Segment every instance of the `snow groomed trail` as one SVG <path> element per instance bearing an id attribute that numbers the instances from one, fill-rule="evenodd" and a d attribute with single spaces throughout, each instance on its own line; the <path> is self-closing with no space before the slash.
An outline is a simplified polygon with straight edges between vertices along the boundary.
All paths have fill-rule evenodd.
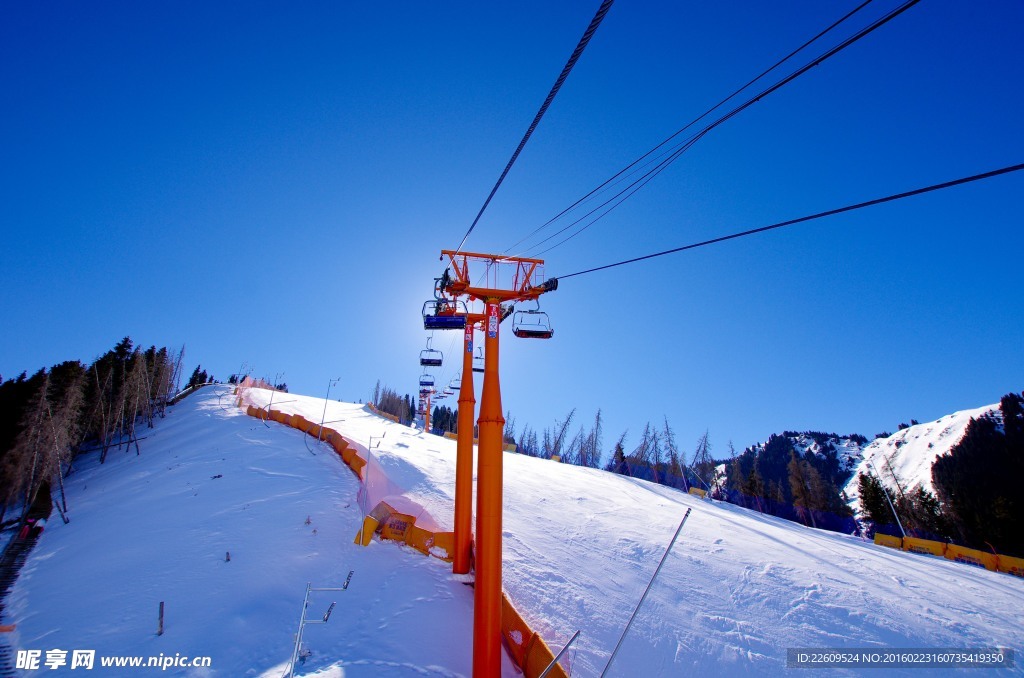
<path id="1" fill-rule="evenodd" d="M 450 565 L 391 542 L 351 543 L 363 515 L 357 502 L 359 482 L 331 449 L 295 430 L 246 417 L 223 386 L 191 395 L 151 432 L 141 453 L 114 453 L 105 465 L 83 458 L 68 483 L 71 524 L 48 527 L 21 573 L 2 623 L 19 624 L 10 642 L 18 649 L 97 649 L 97 655 L 210 655 L 212 668 L 180 670 L 177 675 L 281 676 L 289 656 L 305 584 L 336 586 L 355 569 L 349 591 L 311 602 L 311 616 L 338 600 L 331 622 L 305 631 L 313 654 L 302 668 L 309 676 L 470 675 L 472 590 L 451 575 Z M 694 510 L 609 673 L 615 676 L 793 674 L 785 668 L 787 648 L 1024 648 L 1024 580 L 940 559 L 897 552 L 848 536 L 818 531 L 728 505 L 707 502 L 647 482 L 509 453 L 505 455 L 504 580 L 508 594 L 533 629 L 556 648 L 581 629 L 577 648 L 569 652 L 573 676 L 598 676 L 686 508 Z M 450 529 L 456 443 L 378 418 L 360 405 L 329 402 L 325 418 L 348 438 L 370 448 L 392 481 L 446 529 Z M 320 422 L 323 399 L 277 393 L 274 407 Z M 167 632 L 156 637 L 156 611 L 160 600 L 167 602 Z M 923 675 L 919 670 L 884 670 L 884 675 Z M 1020 674 L 1019 667 L 985 675 Z M 516 675 L 506 659 L 503 675 Z M 252 389 L 253 399 L 271 395 Z"/>

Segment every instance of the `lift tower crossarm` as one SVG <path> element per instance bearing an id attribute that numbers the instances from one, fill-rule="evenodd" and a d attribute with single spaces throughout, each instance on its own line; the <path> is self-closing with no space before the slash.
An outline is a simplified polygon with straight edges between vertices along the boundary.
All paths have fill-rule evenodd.
<path id="1" fill-rule="evenodd" d="M 539 295 L 557 288 L 557 282 L 552 286 L 539 281 L 544 261 L 540 259 L 442 250 L 442 260 L 446 255 L 450 261 L 449 269 L 455 274 L 444 287 L 445 292 L 454 296 L 466 295 L 479 300 L 514 301 L 535 300 Z M 493 276 L 495 284 L 482 287 L 471 282 L 470 261 L 479 262 L 487 266 L 488 280 Z M 510 283 L 499 287 L 497 277 L 497 267 L 504 264 L 514 268 Z"/>

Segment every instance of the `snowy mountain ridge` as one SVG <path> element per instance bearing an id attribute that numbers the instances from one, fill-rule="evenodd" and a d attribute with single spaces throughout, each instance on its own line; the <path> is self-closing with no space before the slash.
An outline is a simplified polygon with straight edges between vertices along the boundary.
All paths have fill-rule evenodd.
<path id="1" fill-rule="evenodd" d="M 875 440 L 863 448 L 860 459 L 853 469 L 853 473 L 844 490 L 854 511 L 860 512 L 858 476 L 862 473 L 879 478 L 884 486 L 893 493 L 909 492 L 919 487 L 934 493 L 931 470 L 936 458 L 947 453 L 962 439 L 968 425 L 973 418 L 989 417 L 1001 422 L 1002 416 L 999 403 L 991 405 L 955 412 L 931 422 L 920 423 L 900 430 L 888 437 Z"/>
<path id="2" fill-rule="evenodd" d="M 861 463 L 863 450 L 867 444 L 867 438 L 858 434 L 851 434 L 843 436 L 832 433 L 823 433 L 810 431 L 802 432 L 785 431 L 780 435 L 790 440 L 797 454 L 803 455 L 809 452 L 821 457 L 834 453 L 839 461 L 841 470 L 845 472 L 852 472 Z M 764 450 L 767 442 L 760 442 L 748 448 L 756 454 Z"/>

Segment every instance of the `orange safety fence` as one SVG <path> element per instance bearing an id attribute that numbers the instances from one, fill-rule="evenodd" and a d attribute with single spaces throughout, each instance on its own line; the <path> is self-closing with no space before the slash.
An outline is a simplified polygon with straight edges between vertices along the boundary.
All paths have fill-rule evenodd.
<path id="1" fill-rule="evenodd" d="M 502 599 L 501 630 L 508 650 L 514 662 L 520 667 L 527 678 L 537 678 L 554 660 L 554 654 L 542 638 L 532 630 L 512 604 L 507 595 L 503 591 Z M 559 678 L 567 678 L 566 672 L 559 663 L 547 675 Z"/>
<path id="2" fill-rule="evenodd" d="M 310 422 L 300 415 L 272 409 L 268 411 L 248 403 L 245 408 L 247 415 L 275 421 L 318 437 L 328 443 L 361 481 L 358 500 L 365 516 L 363 524 L 355 539 L 356 543 L 368 545 L 374 533 L 379 533 L 381 538 L 405 543 L 423 553 L 450 562 L 454 549 L 454 532 L 443 530 L 433 518 L 421 505 L 402 494 L 402 489 L 390 480 L 374 456 L 364 447 L 346 438 L 336 430 Z M 245 397 L 243 393 L 239 397 L 239 407 L 244 403 Z"/>
<path id="3" fill-rule="evenodd" d="M 367 403 L 367 407 L 375 414 L 379 416 L 390 420 L 396 423 L 401 423 L 399 417 L 395 415 L 381 411 L 372 403 Z"/>

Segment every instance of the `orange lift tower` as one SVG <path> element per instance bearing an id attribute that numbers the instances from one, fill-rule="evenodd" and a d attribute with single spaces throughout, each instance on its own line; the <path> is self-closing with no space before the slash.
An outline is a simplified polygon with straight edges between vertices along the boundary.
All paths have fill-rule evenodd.
<path id="1" fill-rule="evenodd" d="M 457 298 L 464 295 L 484 302 L 485 362 L 483 386 L 478 423 L 477 519 L 475 559 L 473 673 L 478 678 L 500 676 L 501 656 L 502 565 L 502 509 L 503 475 L 502 457 L 504 420 L 501 400 L 499 376 L 499 324 L 502 318 L 502 303 L 537 299 L 542 294 L 557 289 L 557 279 L 542 281 L 544 260 L 443 250 L 441 256 L 449 258 L 451 275 L 446 271 L 439 286 L 443 292 Z M 477 274 L 484 286 L 473 285 L 471 273 Z M 471 372 L 471 367 L 463 372 L 463 382 Z M 471 261 L 476 270 L 470 271 Z M 472 333 L 471 325 L 466 331 Z"/>
<path id="2" fill-rule="evenodd" d="M 459 390 L 458 407 L 454 530 L 455 552 L 453 559 L 453 574 L 467 574 L 470 569 L 470 564 L 472 509 L 472 487 L 475 396 L 472 366 L 474 329 L 485 320 L 486 314 L 466 314 L 466 325 L 464 331 L 463 363 L 461 385 Z"/>
<path id="3" fill-rule="evenodd" d="M 479 323 L 481 329 L 487 315 L 480 313 L 469 313 L 465 302 L 445 297 L 438 283 L 435 288 L 435 298 L 426 302 L 423 309 L 424 328 L 431 330 L 462 330 L 464 335 L 463 362 L 458 398 L 457 443 L 454 506 L 454 539 L 453 574 L 467 574 L 470 570 L 472 534 L 472 493 L 475 394 L 473 376 L 473 334 Z"/>

